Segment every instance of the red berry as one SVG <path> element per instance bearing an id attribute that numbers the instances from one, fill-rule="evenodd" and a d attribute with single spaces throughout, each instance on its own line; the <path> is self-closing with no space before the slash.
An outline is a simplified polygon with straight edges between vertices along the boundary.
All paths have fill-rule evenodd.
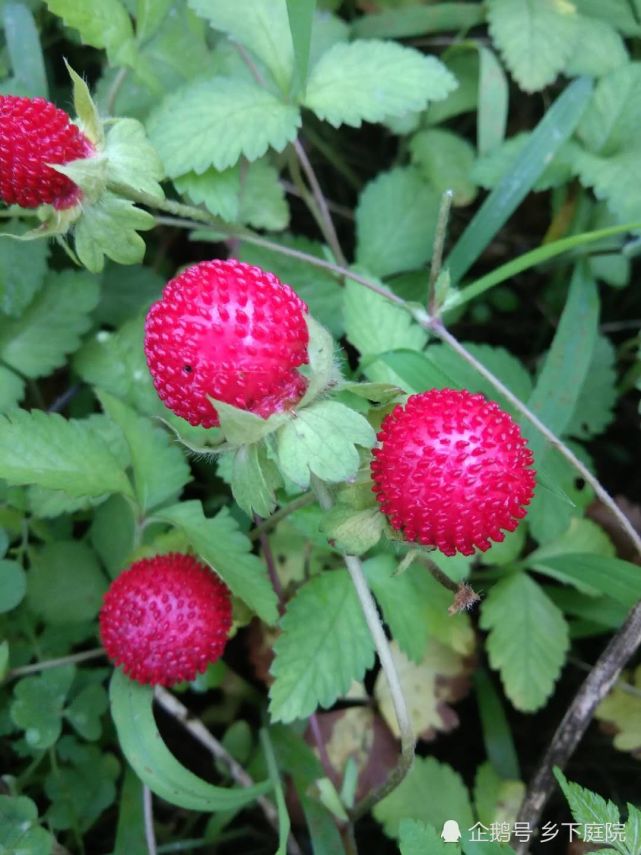
<path id="1" fill-rule="evenodd" d="M 306 382 L 295 368 L 307 362 L 308 331 L 305 320 L 307 306 L 288 285 L 283 284 L 274 274 L 235 260 L 212 260 L 193 265 L 167 284 L 160 300 L 152 305 L 147 317 L 145 335 L 145 351 L 148 364 L 158 395 L 167 407 L 193 425 L 212 427 L 219 424 L 218 416 L 207 396 L 265 417 L 294 405 L 304 393 Z"/>
<path id="2" fill-rule="evenodd" d="M 145 684 L 159 684 L 168 686 L 183 680 L 192 680 L 223 654 L 232 622 L 232 610 L 229 590 L 216 574 L 189 555 L 173 553 L 137 561 L 115 579 L 106 593 L 100 615 L 100 634 L 108 656 L 131 678 Z"/>
<path id="3" fill-rule="evenodd" d="M 80 188 L 68 178 L 46 164 L 65 164 L 73 160 L 90 157 L 95 151 L 93 144 L 71 121 L 68 114 L 43 98 L 30 98 L 7 95 L 0 97 L 0 198 L 8 204 L 17 204 L 25 208 L 35 208 L 43 204 L 52 204 L 55 209 L 66 209 L 78 203 L 82 194 Z"/>
<path id="4" fill-rule="evenodd" d="M 450 389 L 428 391 L 410 397 L 404 406 L 398 405 L 383 421 L 378 437 L 381 444 L 375 450 L 371 467 L 377 501 L 395 529 L 402 532 L 406 540 L 435 547 L 448 556 L 456 554 L 472 555 L 475 547 L 484 552 L 491 546 L 490 540 L 503 541 L 503 530 L 513 531 L 526 513 L 524 508 L 532 499 L 535 483 L 535 471 L 530 468 L 533 458 L 517 424 L 495 403 L 478 394 Z"/>

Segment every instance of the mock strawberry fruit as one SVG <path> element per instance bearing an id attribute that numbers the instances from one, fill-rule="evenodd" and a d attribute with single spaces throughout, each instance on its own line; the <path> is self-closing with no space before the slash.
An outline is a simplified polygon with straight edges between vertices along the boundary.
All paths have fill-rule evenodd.
<path id="1" fill-rule="evenodd" d="M 232 609 L 229 590 L 215 573 L 191 556 L 177 553 L 138 560 L 115 579 L 106 593 L 100 615 L 100 634 L 108 656 L 131 678 L 143 684 L 159 684 L 167 686 L 185 680 L 192 680 L 223 654 L 232 622 Z"/>
<path id="2" fill-rule="evenodd" d="M 58 210 L 70 208 L 78 203 L 82 195 L 80 188 L 68 178 L 51 168 L 48 164 L 65 164 L 71 161 L 92 156 L 95 152 L 93 144 L 71 120 L 68 114 L 43 98 L 30 98 L 8 95 L 0 97 L 0 198 L 8 204 L 16 204 L 26 208 L 35 208 L 43 204 L 50 204 Z"/>
<path id="3" fill-rule="evenodd" d="M 274 274 L 235 260 L 212 260 L 192 265 L 167 284 L 160 300 L 152 305 L 147 317 L 145 333 L 145 350 L 147 361 L 158 395 L 167 407 L 193 425 L 217 426 L 220 420 L 208 397 L 257 414 L 263 418 L 294 405 L 303 395 L 307 383 L 296 368 L 307 362 L 308 331 L 305 319 L 307 306 L 288 285 L 283 284 Z"/>
<path id="4" fill-rule="evenodd" d="M 488 401 L 483 395 L 451 389 L 432 390 L 410 397 L 404 406 L 398 405 L 383 421 L 378 437 L 381 445 L 375 449 L 371 469 L 378 503 L 395 529 L 401 532 L 406 540 L 437 548 L 448 557 L 455 554 L 472 555 L 475 548 L 485 552 L 493 541 L 503 541 L 504 531 L 513 531 L 524 516 L 535 487 L 535 471 L 529 468 L 534 461 L 517 424 L 496 403 Z"/>

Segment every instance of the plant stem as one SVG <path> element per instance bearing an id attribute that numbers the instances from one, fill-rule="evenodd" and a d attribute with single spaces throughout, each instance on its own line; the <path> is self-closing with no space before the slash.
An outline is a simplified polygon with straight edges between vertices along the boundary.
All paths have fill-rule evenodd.
<path id="1" fill-rule="evenodd" d="M 157 855 L 157 849 L 154 826 L 152 794 L 149 788 L 143 784 L 142 796 L 143 800 L 143 810 L 145 837 L 148 855 Z"/>
<path id="2" fill-rule="evenodd" d="M 380 620 L 377 607 L 366 580 L 360 559 L 355 556 L 345 555 L 344 560 L 358 596 L 367 624 L 374 641 L 381 666 L 388 683 L 401 738 L 401 757 L 396 767 L 380 787 L 370 792 L 353 810 L 354 819 L 362 816 L 400 784 L 410 769 L 414 758 L 415 740 L 412 724 L 390 645 Z"/>
<path id="3" fill-rule="evenodd" d="M 442 266 L 443 254 L 453 196 L 453 190 L 447 190 L 442 194 L 434 240 L 428 287 L 428 297 L 427 304 L 428 314 L 433 318 L 437 317 L 439 313 L 438 296 L 436 292 L 436 285 Z"/>
<path id="4" fill-rule="evenodd" d="M 7 681 L 41 671 L 64 666 L 68 664 L 75 664 L 104 656 L 106 651 L 101 647 L 90 650 L 54 659 L 38 662 L 33 664 L 12 669 L 6 674 L 5 681 Z"/>
<path id="5" fill-rule="evenodd" d="M 313 491 L 309 491 L 294 499 L 289 503 L 281 508 L 269 517 L 265 519 L 252 530 L 249 534 L 249 538 L 253 541 L 260 539 L 261 534 L 271 529 L 288 516 L 298 510 L 311 504 L 315 501 L 316 497 Z"/>

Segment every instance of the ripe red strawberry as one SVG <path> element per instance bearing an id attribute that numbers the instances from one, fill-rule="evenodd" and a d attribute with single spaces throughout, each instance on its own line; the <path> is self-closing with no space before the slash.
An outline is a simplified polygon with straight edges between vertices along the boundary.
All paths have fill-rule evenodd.
<path id="1" fill-rule="evenodd" d="M 106 593 L 100 615 L 100 634 L 108 656 L 131 678 L 145 684 L 159 684 L 168 686 L 183 680 L 192 680 L 223 654 L 232 622 L 232 610 L 229 590 L 216 574 L 189 555 L 173 553 L 137 561 L 115 579 Z"/>
<path id="2" fill-rule="evenodd" d="M 167 284 L 160 300 L 152 305 L 146 320 L 145 349 L 148 364 L 158 395 L 167 407 L 193 425 L 212 427 L 219 424 L 218 416 L 207 396 L 265 417 L 294 405 L 303 395 L 307 383 L 295 368 L 307 362 L 308 331 L 305 320 L 307 307 L 289 286 L 282 283 L 274 274 L 235 260 L 212 260 L 193 265 Z"/>
<path id="3" fill-rule="evenodd" d="M 0 97 L 0 197 L 8 204 L 17 204 L 25 208 L 35 208 L 43 204 L 52 204 L 54 208 L 61 210 L 74 206 L 81 198 L 82 192 L 78 186 L 68 178 L 46 164 L 65 164 L 73 160 L 90 157 L 95 151 L 93 144 L 71 121 L 68 114 L 43 98 L 30 98 L 8 95 Z"/>
<path id="4" fill-rule="evenodd" d="M 526 513 L 524 508 L 531 500 L 535 484 L 535 471 L 529 468 L 534 461 L 517 424 L 495 403 L 478 394 L 450 389 L 432 390 L 410 397 L 404 406 L 398 405 L 383 421 L 378 437 L 381 444 L 375 450 L 371 467 L 377 501 L 394 528 L 402 532 L 406 540 L 435 547 L 448 556 L 456 554 L 472 555 L 475 547 L 484 552 L 491 546 L 490 540 L 503 541 L 503 530 L 513 531 Z"/>

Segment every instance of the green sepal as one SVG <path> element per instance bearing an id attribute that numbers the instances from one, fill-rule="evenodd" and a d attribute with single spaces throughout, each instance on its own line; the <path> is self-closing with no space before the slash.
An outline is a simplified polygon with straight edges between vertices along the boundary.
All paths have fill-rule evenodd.
<path id="1" fill-rule="evenodd" d="M 335 505 L 326 515 L 322 524 L 322 529 L 332 543 L 337 548 L 343 552 L 354 555 L 361 555 L 377 544 L 385 528 L 386 520 L 382 513 L 375 507 L 357 510 L 345 505 Z"/>
<path id="2" fill-rule="evenodd" d="M 109 187 L 116 191 L 121 190 L 126 196 L 130 192 L 138 193 L 142 192 L 159 200 L 164 199 L 164 193 L 158 182 L 164 177 L 162 164 L 156 151 L 147 138 L 143 125 L 137 120 L 130 118 L 112 120 L 106 139 L 105 152 L 107 160 L 107 180 Z"/>
<path id="3" fill-rule="evenodd" d="M 273 433 L 287 421 L 287 414 L 277 413 L 265 419 L 249 411 L 240 409 L 207 395 L 210 402 L 218 414 L 221 432 L 229 444 L 236 447 L 254 443 Z"/>
<path id="4" fill-rule="evenodd" d="M 234 454 L 232 469 L 231 488 L 234 498 L 238 504 L 250 517 L 255 513 L 262 517 L 268 517 L 276 507 L 276 500 L 274 490 L 281 483 L 278 471 L 272 461 L 267 458 L 265 448 L 263 444 L 242 445 Z"/>
<path id="5" fill-rule="evenodd" d="M 308 314 L 306 319 L 309 335 L 308 353 L 309 363 L 309 382 L 305 393 L 298 406 L 303 407 L 312 402 L 329 388 L 340 382 L 341 375 L 334 357 L 334 340 L 329 332 Z"/>
<path id="6" fill-rule="evenodd" d="M 74 108 L 79 121 L 79 127 L 97 148 L 102 148 L 104 144 L 104 134 L 103 125 L 96 106 L 91 96 L 90 91 L 86 83 L 64 58 L 65 65 L 72 81 Z"/>

